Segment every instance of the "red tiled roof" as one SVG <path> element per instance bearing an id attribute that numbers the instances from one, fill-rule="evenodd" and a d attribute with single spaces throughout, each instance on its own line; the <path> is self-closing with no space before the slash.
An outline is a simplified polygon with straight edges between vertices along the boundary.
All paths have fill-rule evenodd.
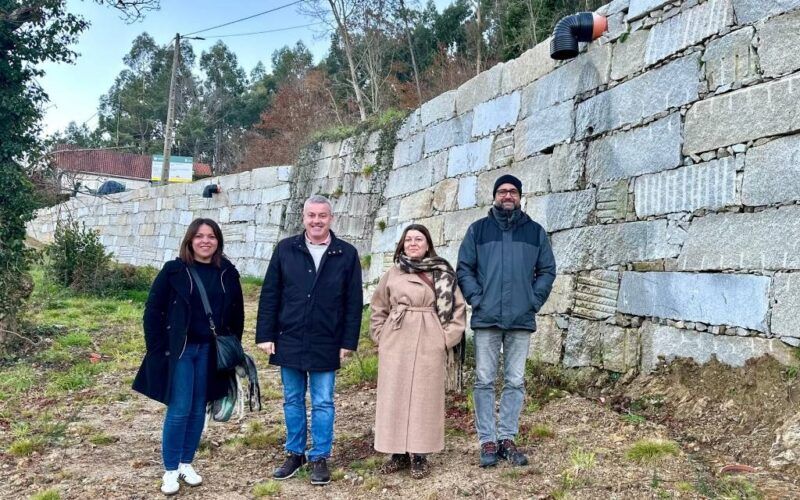
<path id="1" fill-rule="evenodd" d="M 56 152 L 52 155 L 56 167 L 66 171 L 100 174 L 112 176 L 147 180 L 151 179 L 152 160 L 151 156 L 100 149 L 86 150 L 72 150 L 68 145 L 59 145 Z M 207 177 L 213 175 L 210 165 L 203 163 L 193 163 L 193 174 L 198 177 Z"/>

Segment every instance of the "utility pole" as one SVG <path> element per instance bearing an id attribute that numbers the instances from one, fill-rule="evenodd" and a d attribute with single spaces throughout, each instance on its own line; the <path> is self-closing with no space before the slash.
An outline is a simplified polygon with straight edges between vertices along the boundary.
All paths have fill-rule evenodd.
<path id="1" fill-rule="evenodd" d="M 170 160 L 172 141 L 172 132 L 174 117 L 174 110 L 176 95 L 176 76 L 179 63 L 180 45 L 180 34 L 176 33 L 174 45 L 174 49 L 173 62 L 171 74 L 169 98 L 168 103 L 168 111 L 165 132 L 163 156 L 163 160 L 160 184 L 165 185 L 169 183 L 169 174 Z"/>

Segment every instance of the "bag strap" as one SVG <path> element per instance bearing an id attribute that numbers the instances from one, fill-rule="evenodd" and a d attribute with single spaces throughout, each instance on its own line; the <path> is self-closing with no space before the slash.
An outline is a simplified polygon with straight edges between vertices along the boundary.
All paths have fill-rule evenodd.
<path id="1" fill-rule="evenodd" d="M 204 285 L 197 272 L 194 267 L 188 267 L 190 273 L 195 282 L 195 283 L 199 292 L 202 303 L 209 322 L 209 326 L 212 334 L 216 337 L 216 328 L 213 319 L 213 315 L 206 292 Z"/>

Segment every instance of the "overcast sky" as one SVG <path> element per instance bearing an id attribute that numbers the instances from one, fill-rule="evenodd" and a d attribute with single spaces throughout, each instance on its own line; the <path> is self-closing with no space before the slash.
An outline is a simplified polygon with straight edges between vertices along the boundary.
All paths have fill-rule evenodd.
<path id="1" fill-rule="evenodd" d="M 100 96 L 108 92 L 115 78 L 124 67 L 122 57 L 129 52 L 133 39 L 146 30 L 159 44 L 166 44 L 178 33 L 190 33 L 287 4 L 293 0 L 161 0 L 161 10 L 148 13 L 142 22 L 126 24 L 115 9 L 90 1 L 67 0 L 67 7 L 70 12 L 81 15 L 92 24 L 81 36 L 79 42 L 74 48 L 79 54 L 74 64 L 49 64 L 41 66 L 47 74 L 39 80 L 51 101 L 45 105 L 44 132 L 48 134 L 65 128 L 71 120 L 79 124 L 86 122 L 92 129 L 96 124 L 96 113 Z M 309 27 L 256 35 L 221 38 L 238 58 L 239 63 L 248 74 L 260 60 L 270 72 L 270 59 L 273 52 L 286 45 L 292 46 L 301 39 L 312 53 L 316 63 L 326 54 L 329 46 L 329 35 L 324 32 L 325 25 Z M 296 5 L 197 35 L 207 37 L 205 41 L 193 40 L 192 44 L 198 61 L 202 52 L 219 40 L 217 36 L 286 28 L 313 23 L 317 21 L 297 13 Z M 449 4 L 448 0 L 435 0 L 439 9 Z"/>

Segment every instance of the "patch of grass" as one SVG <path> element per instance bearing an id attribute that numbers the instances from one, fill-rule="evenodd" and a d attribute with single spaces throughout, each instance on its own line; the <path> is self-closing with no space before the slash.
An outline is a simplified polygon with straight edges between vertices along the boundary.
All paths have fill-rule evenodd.
<path id="1" fill-rule="evenodd" d="M 682 493 L 690 493 L 695 491 L 695 489 L 693 485 L 689 482 L 685 481 L 678 481 L 675 486 L 678 491 Z"/>
<path id="2" fill-rule="evenodd" d="M 736 477 L 726 476 L 716 484 L 716 496 L 721 500 L 761 500 L 765 496 L 749 481 L 742 477 Z"/>
<path id="3" fill-rule="evenodd" d="M 103 370 L 104 363 L 95 363 L 83 362 L 75 365 L 66 372 L 56 373 L 52 375 L 48 390 L 52 394 L 56 394 L 66 391 L 75 391 L 83 389 L 91 385 L 96 374 Z"/>
<path id="4" fill-rule="evenodd" d="M 283 442 L 284 437 L 281 433 L 275 432 L 257 432 L 255 433 L 247 434 L 242 438 L 242 442 L 246 447 L 254 449 L 267 449 L 273 446 L 278 445 Z"/>
<path id="5" fill-rule="evenodd" d="M 306 466 L 300 467 L 297 471 L 295 475 L 295 478 L 302 481 L 306 480 L 310 478 L 310 470 L 307 464 Z"/>
<path id="6" fill-rule="evenodd" d="M 501 473 L 501 477 L 505 478 L 506 479 L 514 481 L 518 480 L 521 476 L 520 470 L 516 468 L 515 468 L 505 470 Z"/>
<path id="7" fill-rule="evenodd" d="M 621 419 L 629 424 L 638 425 L 642 424 L 646 422 L 646 418 L 640 415 L 629 413 L 622 416 Z"/>
<path id="8" fill-rule="evenodd" d="M 268 400 L 273 400 L 282 399 L 283 395 L 282 391 L 271 386 L 261 387 L 261 395 L 263 399 Z"/>
<path id="9" fill-rule="evenodd" d="M 378 356 L 375 354 L 369 354 L 363 355 L 355 353 L 339 372 L 338 383 L 341 387 L 348 387 L 376 381 L 378 373 Z"/>
<path id="10" fill-rule="evenodd" d="M 342 185 L 338 185 L 335 190 L 330 194 L 331 198 L 336 199 L 340 198 L 343 194 L 344 192 L 343 187 Z"/>
<path id="11" fill-rule="evenodd" d="M 537 412 L 541 410 L 541 405 L 538 401 L 534 400 L 530 400 L 526 405 L 525 409 L 525 413 L 530 415 Z"/>
<path id="12" fill-rule="evenodd" d="M 280 494 L 282 490 L 281 484 L 273 479 L 268 481 L 256 484 L 253 488 L 252 493 L 255 498 L 261 498 L 271 496 L 275 496 Z"/>
<path id="13" fill-rule="evenodd" d="M 31 389 L 35 384 L 37 376 L 35 371 L 29 366 L 19 364 L 0 372 L 0 400 L 5 400 L 13 396 L 21 395 Z"/>
<path id="14" fill-rule="evenodd" d="M 36 452 L 41 452 L 44 448 L 44 441 L 40 438 L 23 438 L 13 441 L 8 448 L 7 451 L 10 455 L 19 457 L 28 456 Z"/>
<path id="15" fill-rule="evenodd" d="M 370 176 L 371 175 L 375 172 L 376 166 L 373 164 L 368 164 L 370 165 L 365 165 L 362 170 L 362 174 L 366 176 Z"/>
<path id="16" fill-rule="evenodd" d="M 570 455 L 570 461 L 573 468 L 576 472 L 583 471 L 588 471 L 594 468 L 596 464 L 596 453 L 584 451 L 580 449 L 574 449 Z"/>
<path id="17" fill-rule="evenodd" d="M 107 434 L 104 432 L 99 432 L 94 434 L 89 437 L 89 442 L 95 445 L 100 446 L 108 445 L 116 442 L 120 439 L 118 437 Z"/>
<path id="18" fill-rule="evenodd" d="M 362 485 L 363 489 L 371 491 L 379 490 L 383 485 L 383 481 L 379 478 L 374 476 L 366 477 Z"/>
<path id="19" fill-rule="evenodd" d="M 371 266 L 372 256 L 371 254 L 367 254 L 362 256 L 360 262 L 362 270 L 363 269 L 367 269 Z"/>
<path id="20" fill-rule="evenodd" d="M 60 500 L 61 498 L 59 491 L 55 489 L 48 489 L 37 493 L 31 496 L 31 500 Z"/>
<path id="21" fill-rule="evenodd" d="M 552 438 L 555 436 L 555 432 L 551 428 L 544 424 L 537 424 L 533 426 L 530 432 L 530 436 L 539 439 Z"/>
<path id="22" fill-rule="evenodd" d="M 379 220 L 377 224 L 378 229 L 382 232 L 383 231 L 387 228 L 387 224 L 385 220 Z"/>
<path id="23" fill-rule="evenodd" d="M 252 276 L 242 276 L 240 280 L 242 285 L 250 285 L 259 287 L 263 286 L 263 278 Z"/>
<path id="24" fill-rule="evenodd" d="M 88 333 L 80 331 L 73 331 L 56 339 L 55 344 L 63 348 L 68 348 L 72 347 L 79 348 L 84 348 L 92 345 L 92 341 L 91 337 Z"/>
<path id="25" fill-rule="evenodd" d="M 648 463 L 652 464 L 660 461 L 670 455 L 677 455 L 679 452 L 679 446 L 673 441 L 657 439 L 644 439 L 638 441 L 632 445 L 626 453 L 626 457 L 631 461 L 644 464 Z"/>
<path id="26" fill-rule="evenodd" d="M 373 456 L 363 460 L 356 460 L 350 464 L 350 468 L 357 472 L 361 474 L 368 472 L 374 471 L 381 466 L 383 461 L 382 457 L 377 456 Z"/>
<path id="27" fill-rule="evenodd" d="M 337 468 L 331 472 L 331 480 L 334 481 L 339 481 L 343 480 L 346 474 L 344 470 L 341 468 Z"/>

